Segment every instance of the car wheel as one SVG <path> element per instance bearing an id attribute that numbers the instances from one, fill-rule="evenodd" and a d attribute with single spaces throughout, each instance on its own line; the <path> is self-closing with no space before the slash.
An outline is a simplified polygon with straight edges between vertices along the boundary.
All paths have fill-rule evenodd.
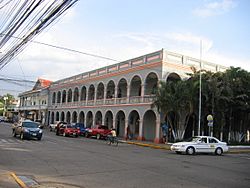
<path id="1" fill-rule="evenodd" d="M 222 155 L 223 151 L 222 148 L 218 148 L 215 150 L 215 154 L 218 155 Z"/>
<path id="2" fill-rule="evenodd" d="M 16 133 L 14 129 L 12 133 L 13 137 L 16 137 Z"/>
<path id="3" fill-rule="evenodd" d="M 101 135 L 99 134 L 97 134 L 96 137 L 98 139 L 100 139 Z"/>
<path id="4" fill-rule="evenodd" d="M 20 135 L 20 139 L 23 140 L 24 140 L 24 134 L 22 132 Z"/>
<path id="5" fill-rule="evenodd" d="M 50 132 L 52 132 L 52 128 L 50 126 Z"/>
<path id="6" fill-rule="evenodd" d="M 194 155 L 195 154 L 195 150 L 193 146 L 192 148 L 191 146 L 186 149 L 186 154 L 190 155 Z"/>
<path id="7" fill-rule="evenodd" d="M 41 139 L 41 137 L 36 138 L 40 141 Z"/>

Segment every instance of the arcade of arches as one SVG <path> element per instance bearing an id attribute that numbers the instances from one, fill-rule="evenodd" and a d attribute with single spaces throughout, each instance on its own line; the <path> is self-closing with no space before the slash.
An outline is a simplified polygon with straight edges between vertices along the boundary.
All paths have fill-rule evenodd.
<path id="1" fill-rule="evenodd" d="M 127 113 L 121 110 L 116 112 L 111 112 L 113 111 L 109 110 L 104 113 L 100 111 L 95 112 L 91 111 L 86 112 L 82 111 L 78 113 L 77 111 L 69 112 L 71 111 L 63 112 L 65 111 L 49 112 L 51 119 L 51 123 L 54 123 L 53 120 L 58 121 L 64 121 L 70 123 L 74 123 L 78 122 L 83 123 L 89 128 L 95 125 L 103 125 L 108 127 L 109 129 L 114 128 L 117 130 L 117 135 L 120 137 L 126 138 L 129 133 L 132 139 L 155 141 L 155 142 L 159 141 L 160 135 L 160 124 L 159 115 L 152 110 L 148 110 L 143 114 L 141 116 L 137 110 L 133 110 Z"/>
<path id="2" fill-rule="evenodd" d="M 126 138 L 129 132 L 132 139 L 145 140 L 159 142 L 161 137 L 160 124 L 160 118 L 158 113 L 152 110 L 149 103 L 144 109 L 137 109 L 137 104 L 145 102 L 152 102 L 152 100 L 147 100 L 154 97 L 158 81 L 158 75 L 152 71 L 144 78 L 139 75 L 134 75 L 130 80 L 127 78 L 120 78 L 117 83 L 113 80 L 111 80 L 106 83 L 100 82 L 96 84 L 91 84 L 88 86 L 75 86 L 74 88 L 62 89 L 63 90 L 53 92 L 51 101 L 52 105 L 65 107 L 62 109 L 54 109 L 49 111 L 49 123 L 54 123 L 54 121 L 64 121 L 70 123 L 74 123 L 79 122 L 84 123 L 85 127 L 92 127 L 99 124 L 107 126 L 109 128 L 116 128 L 118 136 Z M 107 111 L 103 110 L 101 105 L 113 105 L 114 104 L 119 105 L 121 110 L 124 104 L 130 104 L 130 109 L 116 111 L 112 107 Z M 166 81 L 171 81 L 180 79 L 179 75 L 175 73 L 170 73 L 166 79 Z M 71 105 L 80 104 L 83 108 L 68 109 L 66 108 Z M 100 106 L 99 110 L 91 110 L 97 108 L 88 108 L 88 106 Z"/>

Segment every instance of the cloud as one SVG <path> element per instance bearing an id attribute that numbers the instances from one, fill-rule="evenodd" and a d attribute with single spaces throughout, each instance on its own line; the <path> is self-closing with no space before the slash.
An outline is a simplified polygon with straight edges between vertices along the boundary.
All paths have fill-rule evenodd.
<path id="1" fill-rule="evenodd" d="M 235 1 L 231 0 L 225 0 L 221 1 L 216 1 L 204 4 L 202 7 L 196 8 L 197 9 L 193 10 L 193 14 L 197 16 L 205 18 L 208 17 L 219 15 L 225 14 L 225 13 L 229 12 L 229 11 L 237 6 L 237 3 Z"/>

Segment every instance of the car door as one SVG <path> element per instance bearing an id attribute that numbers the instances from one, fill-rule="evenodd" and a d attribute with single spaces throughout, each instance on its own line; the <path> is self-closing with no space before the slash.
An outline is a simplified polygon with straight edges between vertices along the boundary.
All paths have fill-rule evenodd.
<path id="1" fill-rule="evenodd" d="M 209 148 L 208 141 L 206 137 L 202 137 L 204 138 L 200 138 L 200 139 L 196 141 L 196 151 L 199 152 L 208 152 Z"/>
<path id="2" fill-rule="evenodd" d="M 211 152 L 215 152 L 215 148 L 216 149 L 218 145 L 218 141 L 217 140 L 213 138 L 209 138 L 208 141 L 209 139 L 209 151 Z"/>

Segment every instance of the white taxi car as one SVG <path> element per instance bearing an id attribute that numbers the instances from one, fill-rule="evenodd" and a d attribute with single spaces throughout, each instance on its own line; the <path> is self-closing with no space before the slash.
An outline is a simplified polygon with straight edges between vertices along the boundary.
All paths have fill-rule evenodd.
<path id="1" fill-rule="evenodd" d="M 177 153 L 185 153 L 191 155 L 195 154 L 196 153 L 214 153 L 217 155 L 222 155 L 223 152 L 227 152 L 228 151 L 228 147 L 226 142 L 222 142 L 217 139 L 218 138 L 207 136 L 195 136 L 185 142 L 181 142 L 175 143 L 171 146 L 171 150 L 176 152 Z"/>

